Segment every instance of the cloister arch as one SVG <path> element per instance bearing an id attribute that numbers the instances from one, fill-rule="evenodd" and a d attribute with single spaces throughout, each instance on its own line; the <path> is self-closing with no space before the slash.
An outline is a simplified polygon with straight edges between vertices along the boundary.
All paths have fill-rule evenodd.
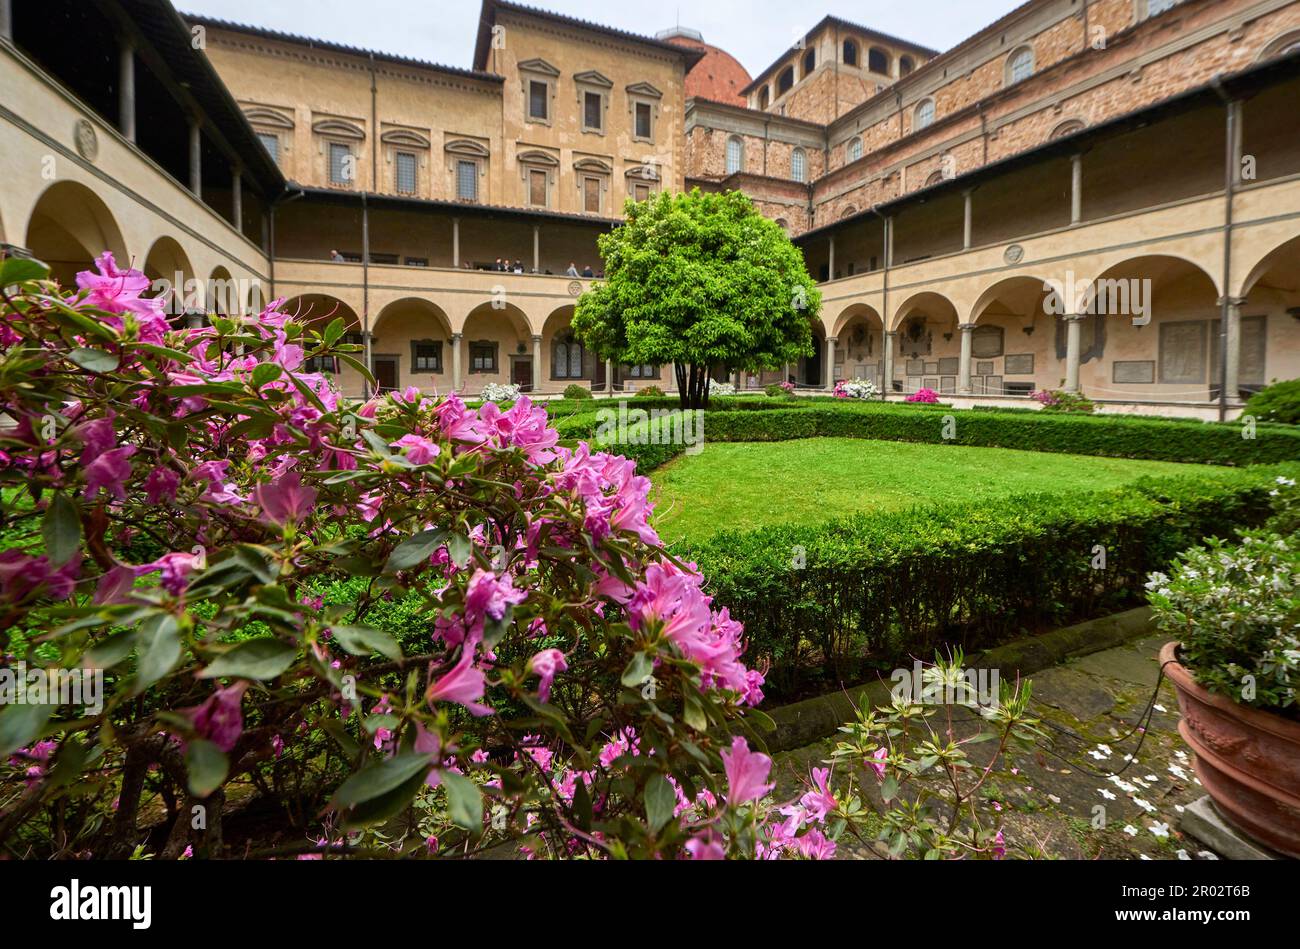
<path id="1" fill-rule="evenodd" d="M 204 294 L 205 308 L 209 314 L 228 317 L 241 315 L 240 310 L 243 304 L 242 295 L 229 270 L 223 266 L 216 266 L 209 276 Z"/>
<path id="2" fill-rule="evenodd" d="M 349 335 L 347 341 L 354 344 L 361 342 L 360 319 L 354 310 L 345 302 L 327 294 L 311 293 L 287 299 L 279 309 L 296 321 L 307 324 L 320 331 L 337 318 L 343 318 Z M 306 368 L 311 371 L 319 371 L 332 374 L 341 392 L 346 396 L 359 398 L 366 394 L 366 382 L 363 375 L 349 365 L 331 363 L 327 365 L 309 364 Z M 358 351 L 354 355 L 358 362 L 364 363 L 364 354 Z"/>
<path id="3" fill-rule="evenodd" d="M 1063 317 L 1068 309 L 1062 299 L 1071 292 L 1063 281 L 1023 274 L 1000 279 L 980 293 L 971 309 L 968 322 L 971 326 L 969 388 L 972 393 L 1003 396 L 1026 396 L 1040 388 L 1057 388 L 1065 375 L 1061 366 L 1068 341 L 1068 327 Z M 1082 328 L 1081 362 L 1100 358 L 1099 340 L 1104 340 L 1101 328 L 1093 317 Z"/>
<path id="4" fill-rule="evenodd" d="M 1251 267 L 1240 284 L 1239 296 L 1248 297 L 1257 290 L 1264 291 L 1270 290 L 1294 294 L 1300 286 L 1300 234 L 1268 251 Z"/>
<path id="5" fill-rule="evenodd" d="M 104 201 L 86 186 L 75 181 L 60 181 L 49 186 L 36 202 L 27 225 L 25 245 L 35 257 L 50 265 L 53 277 L 66 287 L 72 287 L 77 272 L 93 268 L 93 260 L 106 250 L 113 253 L 119 267 L 126 267 L 131 261 L 126 243 L 118 223 Z"/>
<path id="6" fill-rule="evenodd" d="M 480 304 L 468 313 L 462 325 L 463 365 L 461 391 L 476 394 L 490 383 L 516 383 L 530 390 L 539 380 L 534 379 L 532 331 L 526 314 L 513 304 L 498 300 Z"/>
<path id="7" fill-rule="evenodd" d="M 184 250 L 174 238 L 162 236 L 155 241 L 145 258 L 142 269 L 152 284 L 150 293 L 154 295 L 167 294 L 166 311 L 173 317 L 185 316 L 190 323 L 200 323 L 204 317 L 205 303 L 202 288 L 196 280 L 193 266 Z"/>
<path id="8" fill-rule="evenodd" d="M 836 377 L 848 379 L 858 378 L 869 379 L 880 385 L 883 377 L 884 322 L 878 311 L 868 304 L 854 303 L 843 309 L 834 321 L 832 334 L 836 340 Z"/>
<path id="9" fill-rule="evenodd" d="M 1249 393 L 1273 381 L 1300 377 L 1300 350 L 1293 344 L 1293 334 L 1300 308 L 1300 235 L 1280 244 L 1265 254 L 1248 272 L 1241 286 L 1237 313 L 1241 323 L 1241 339 L 1238 380 L 1241 393 Z"/>
<path id="10" fill-rule="evenodd" d="M 945 295 L 932 291 L 919 291 L 905 298 L 895 310 L 892 328 L 894 332 L 887 357 L 890 367 L 887 387 L 889 391 L 913 392 L 925 388 L 946 392 L 956 392 L 957 366 L 956 362 L 960 349 L 960 325 L 963 321 L 956 305 Z"/>
<path id="11" fill-rule="evenodd" d="M 377 313 L 372 326 L 371 346 L 373 371 L 382 388 L 392 387 L 402 389 L 413 385 L 423 390 L 446 392 L 453 388 L 452 322 L 443 309 L 429 300 L 417 297 L 404 297 L 390 302 Z"/>
<path id="12" fill-rule="evenodd" d="M 575 309 L 571 303 L 554 309 L 544 321 L 542 329 L 541 378 L 538 385 L 540 391 L 561 391 L 567 386 L 575 383 L 589 385 L 597 373 L 597 359 L 594 353 L 583 345 L 573 334 L 570 328 Z"/>

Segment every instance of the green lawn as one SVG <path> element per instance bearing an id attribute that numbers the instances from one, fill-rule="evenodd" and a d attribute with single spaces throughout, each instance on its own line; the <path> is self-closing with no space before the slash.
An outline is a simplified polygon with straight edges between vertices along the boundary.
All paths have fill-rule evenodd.
<path id="1" fill-rule="evenodd" d="M 1208 466 L 986 448 L 840 438 L 821 438 L 773 443 L 707 443 L 700 455 L 684 456 L 651 473 L 656 510 L 654 522 L 666 543 L 680 539 L 701 540 L 725 529 L 748 529 L 793 521 L 815 523 L 851 513 L 905 508 L 927 502 L 977 500 L 1024 493 L 1095 491 L 1118 486 L 1142 477 L 1190 474 L 1229 476 L 1231 469 Z"/>

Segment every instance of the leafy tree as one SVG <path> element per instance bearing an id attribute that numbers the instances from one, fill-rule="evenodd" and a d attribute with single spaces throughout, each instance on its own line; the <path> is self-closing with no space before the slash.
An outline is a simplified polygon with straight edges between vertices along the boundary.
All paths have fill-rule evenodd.
<path id="1" fill-rule="evenodd" d="M 578 300 L 572 330 L 602 357 L 629 364 L 675 364 L 682 408 L 707 406 L 709 369 L 720 364 L 731 370 L 758 371 L 814 354 L 810 323 L 819 314 L 821 298 L 799 252 L 778 225 L 762 217 L 742 192 L 703 193 L 696 189 L 688 194 L 662 195 L 651 201 L 628 204 L 626 223 L 598 241 L 607 277 Z"/>

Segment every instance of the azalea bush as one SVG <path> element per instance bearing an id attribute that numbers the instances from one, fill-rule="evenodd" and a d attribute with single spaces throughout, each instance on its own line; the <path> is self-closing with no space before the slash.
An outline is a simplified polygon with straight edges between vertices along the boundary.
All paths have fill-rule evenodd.
<path id="1" fill-rule="evenodd" d="M 521 394 L 521 387 L 512 383 L 488 383 L 482 390 L 481 397 L 484 402 L 499 403 L 512 403 L 519 399 Z"/>
<path id="2" fill-rule="evenodd" d="M 1096 404 L 1080 392 L 1068 392 L 1064 390 L 1040 390 L 1032 393 L 1029 398 L 1040 403 L 1044 411 L 1091 414 L 1096 410 Z"/>
<path id="3" fill-rule="evenodd" d="M 1203 688 L 1238 702 L 1300 719 L 1297 690 L 1300 686 L 1300 539 L 1295 532 L 1296 480 L 1279 477 L 1274 494 L 1278 513 L 1265 529 L 1242 532 L 1233 542 L 1214 538 L 1181 554 L 1169 572 L 1152 573 L 1146 585 L 1156 624 L 1181 643 L 1179 657 Z"/>
<path id="4" fill-rule="evenodd" d="M 935 404 L 939 402 L 938 394 L 932 389 L 928 388 L 922 388 L 906 397 L 904 401 L 910 403 Z"/>
<path id="5" fill-rule="evenodd" d="M 833 393 L 836 398 L 843 399 L 854 399 L 865 400 L 874 398 L 878 390 L 873 381 L 856 378 L 848 381 L 842 380 L 835 383 Z"/>
<path id="6" fill-rule="evenodd" d="M 173 328 L 141 272 L 120 269 L 107 253 L 66 292 L 33 260 L 0 259 L 0 652 L 6 669 L 103 677 L 100 697 L 0 690 L 0 847 L 15 857 L 348 855 L 471 856 L 500 842 L 548 856 L 680 857 L 713 846 L 735 856 L 757 855 L 723 756 L 748 755 L 764 676 L 743 663 L 743 628 L 713 604 L 693 566 L 672 560 L 649 524 L 648 481 L 623 457 L 560 446 L 544 412 L 521 398 L 506 412 L 490 401 L 474 412 L 453 394 L 437 402 L 412 389 L 359 404 L 342 401 L 330 378 L 303 369 L 335 358 L 365 375 L 340 319 L 317 331 L 272 305 L 246 321 L 216 316 L 203 328 Z M 246 811 L 285 832 L 273 847 L 239 822 Z M 398 606 L 418 634 L 398 636 L 385 620 Z M 693 811 L 678 813 L 679 792 Z"/>
<path id="7" fill-rule="evenodd" d="M 718 380 L 710 378 L 708 382 L 708 393 L 711 397 L 716 396 L 732 396 L 736 394 L 736 388 L 734 384 L 727 382 L 719 382 Z"/>

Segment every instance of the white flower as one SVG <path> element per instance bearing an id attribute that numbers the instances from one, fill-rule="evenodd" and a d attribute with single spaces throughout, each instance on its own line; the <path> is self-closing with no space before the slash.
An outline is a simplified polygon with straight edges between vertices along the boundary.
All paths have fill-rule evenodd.
<path id="1" fill-rule="evenodd" d="M 1123 828 L 1123 832 L 1130 836 L 1136 836 L 1139 832 L 1138 828 L 1130 824 L 1128 824 Z"/>
<path id="2" fill-rule="evenodd" d="M 1219 855 L 1207 850 L 1198 851 L 1197 855 L 1203 859 L 1212 860 L 1219 860 Z"/>
<path id="3" fill-rule="evenodd" d="M 1134 804 L 1140 807 L 1149 813 L 1155 813 L 1158 808 L 1141 798 L 1135 797 L 1132 799 Z"/>
<path id="4" fill-rule="evenodd" d="M 1117 796 L 1111 792 L 1103 788 L 1098 788 L 1098 793 L 1105 799 L 1109 801 L 1116 800 Z"/>
<path id="5" fill-rule="evenodd" d="M 1167 838 L 1169 834 L 1169 825 L 1166 823 L 1152 823 L 1148 828 L 1152 834 L 1158 838 Z"/>
<path id="6" fill-rule="evenodd" d="M 1177 855 L 1179 860 L 1191 860 L 1191 857 L 1185 849 L 1181 849 L 1177 851 Z"/>

